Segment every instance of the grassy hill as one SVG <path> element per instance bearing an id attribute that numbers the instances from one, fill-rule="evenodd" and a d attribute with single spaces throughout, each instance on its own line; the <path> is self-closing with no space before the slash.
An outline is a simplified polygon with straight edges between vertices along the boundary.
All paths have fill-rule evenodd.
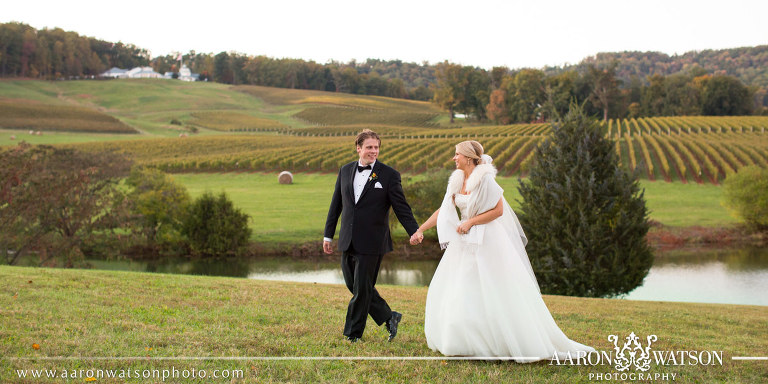
<path id="1" fill-rule="evenodd" d="M 32 81 L 0 81 L 0 91 L 6 102 L 12 100 L 21 103 L 31 100 L 38 100 L 41 104 L 58 105 L 68 105 L 86 107 L 109 114 L 139 130 L 146 137 L 172 137 L 189 130 L 183 127 L 169 124 L 174 119 L 184 123 L 193 119 L 192 114 L 207 111 L 228 111 L 245 112 L 254 116 L 279 121 L 287 119 L 279 114 L 259 113 L 264 102 L 239 92 L 233 92 L 225 85 L 210 83 L 187 83 L 179 81 L 155 80 L 115 80 L 111 81 L 72 81 L 54 82 Z M 212 133 L 203 128 L 201 135 Z"/>
<path id="2" fill-rule="evenodd" d="M 353 155 L 352 137 L 363 128 L 372 128 L 386 138 L 381 151 L 388 163 L 403 171 L 416 173 L 433 168 L 450 168 L 454 143 L 471 138 L 481 141 L 503 175 L 524 175 L 532 162 L 534 149 L 552 130 L 550 124 L 520 124 L 497 126 L 445 122 L 447 114 L 429 103 L 381 97 L 251 86 L 231 86 L 209 83 L 189 83 L 169 80 L 49 81 L 0 81 L 0 139 L 0 145 L 10 145 L 17 141 L 69 143 L 104 141 L 100 144 L 72 144 L 90 151 L 111 150 L 126 153 L 139 162 L 174 172 L 269 171 L 307 171 L 334 172 Z M 604 123 L 606 135 L 616 141 L 616 151 L 625 167 L 639 171 L 642 177 L 652 180 L 719 184 L 726 176 L 747 165 L 768 166 L 768 117 L 749 116 L 719 117 L 689 116 L 610 120 Z M 99 131 L 99 135 L 43 131 L 45 138 L 31 137 L 26 130 L 13 130 L 17 125 L 3 124 L 4 118 L 30 104 L 52 116 L 65 110 L 90 131 Z M 140 135 L 120 136 L 138 140 L 117 140 L 108 124 L 98 122 L 105 116 L 139 131 Z M 48 118 L 27 113 L 29 122 L 37 124 Z M 196 137 L 180 140 L 193 132 Z"/>
<path id="3" fill-rule="evenodd" d="M 286 127 L 299 128 L 316 126 L 323 123 L 324 114 L 333 115 L 324 108 L 343 108 L 357 110 L 362 117 L 375 112 L 390 111 L 395 114 L 413 114 L 423 118 L 435 118 L 441 111 L 429 103 L 379 97 L 249 86 L 234 87 L 215 83 L 189 83 L 178 81 L 145 79 L 141 80 L 75 81 L 51 82 L 23 80 L 0 80 L 0 102 L 15 103 L 22 105 L 35 101 L 37 105 L 85 107 L 111 115 L 151 136 L 176 136 L 185 129 L 170 124 L 171 120 L 177 120 L 185 124 L 189 122 L 201 128 L 206 128 L 206 124 L 196 123 L 194 113 L 214 112 L 226 119 L 228 113 L 241 118 L 245 115 L 274 122 L 273 127 Z M 361 120 L 353 114 L 343 121 L 344 125 L 370 121 L 370 117 Z M 292 117 L 310 106 L 313 110 L 304 117 Z M 2 124 L 0 120 L 0 128 L 14 128 Z M 261 123 L 250 128 L 260 128 L 265 124 Z M 4 115 L 0 109 L 0 118 Z M 203 134 L 210 133 L 203 129 Z"/>
<path id="4" fill-rule="evenodd" d="M 17 370 L 47 369 L 72 370 L 189 370 L 243 370 L 244 378 L 231 382 L 481 382 L 590 383 L 589 373 L 616 373 L 614 366 L 553 366 L 547 361 L 529 364 L 505 362 L 445 360 L 427 347 L 423 329 L 426 287 L 378 286 L 393 308 L 405 314 L 396 340 L 388 344 L 385 330 L 369 325 L 361 343 L 350 345 L 341 334 L 349 293 L 343 285 L 259 281 L 246 279 L 106 271 L 47 269 L 0 266 L 0 313 L 4 321 L 0 333 L 0 381 L 18 383 L 63 382 L 59 379 L 20 379 Z M 650 302 L 581 298 L 544 295 L 544 299 L 560 328 L 572 339 L 610 353 L 614 345 L 606 339 L 611 333 L 623 338 L 633 332 L 642 338 L 653 333 L 659 338 L 651 348 L 658 351 L 723 351 L 723 365 L 651 366 L 649 373 L 676 374 L 678 382 L 763 382 L 768 372 L 766 362 L 731 360 L 735 356 L 764 356 L 768 346 L 768 307 L 751 306 Z M 435 360 L 354 360 L 358 357 L 367 358 L 384 357 L 431 358 Z M 210 377 L 189 382 L 221 382 Z M 321 357 L 329 360 L 301 360 L 300 357 Z M 98 378 L 96 382 L 131 382 Z M 86 382 L 87 375 L 70 381 Z M 167 382 L 188 382 L 180 378 Z M 58 361 L 49 357 L 67 357 Z"/>

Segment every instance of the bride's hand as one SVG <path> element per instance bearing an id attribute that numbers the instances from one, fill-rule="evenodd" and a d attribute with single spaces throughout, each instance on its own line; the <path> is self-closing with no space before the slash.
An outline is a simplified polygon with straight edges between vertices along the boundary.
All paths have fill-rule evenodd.
<path id="1" fill-rule="evenodd" d="M 457 233 L 461 234 L 465 234 L 469 232 L 469 231 L 473 225 L 467 222 L 461 222 L 457 228 Z"/>
<path id="2" fill-rule="evenodd" d="M 423 234 L 421 231 L 417 231 L 411 236 L 410 240 L 410 244 L 413 245 L 417 245 L 421 243 L 423 239 Z"/>

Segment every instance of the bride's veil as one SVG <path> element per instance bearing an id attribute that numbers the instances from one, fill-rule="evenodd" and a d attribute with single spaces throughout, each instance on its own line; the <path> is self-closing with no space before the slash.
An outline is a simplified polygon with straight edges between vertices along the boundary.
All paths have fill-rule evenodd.
<path id="1" fill-rule="evenodd" d="M 477 196 L 479 201 L 486 201 L 488 205 L 478 207 L 478 213 L 489 210 L 495 206 L 500 197 L 504 207 L 502 216 L 497 219 L 503 226 L 516 249 L 515 256 L 519 257 L 521 263 L 525 268 L 529 274 L 534 285 L 540 290 L 533 270 L 525 248 L 528 241 L 523 229 L 516 215 L 507 201 L 503 197 L 503 190 L 495 181 L 488 186 L 478 190 L 483 196 Z M 481 158 L 483 164 L 492 164 L 493 159 L 489 156 L 484 154 Z"/>
<path id="2" fill-rule="evenodd" d="M 501 220 L 504 227 L 513 243 L 519 238 L 521 243 L 521 246 L 516 254 L 528 272 L 533 282 L 540 292 L 540 289 L 525 248 L 528 242 L 521 225 L 515 213 L 505 199 L 503 199 L 504 211 L 503 216 L 496 220 Z"/>

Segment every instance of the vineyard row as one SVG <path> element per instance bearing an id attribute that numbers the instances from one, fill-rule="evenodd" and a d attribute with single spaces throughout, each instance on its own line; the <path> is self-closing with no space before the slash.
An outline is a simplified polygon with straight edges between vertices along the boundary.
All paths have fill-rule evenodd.
<path id="1" fill-rule="evenodd" d="M 126 154 L 140 164 L 152 165 L 171 172 L 284 171 L 336 172 L 340 166 L 355 159 L 356 155 L 352 138 L 293 137 L 287 140 L 285 136 L 226 136 L 108 142 L 71 145 L 89 151 L 109 150 Z M 623 138 L 616 140 L 615 149 L 621 163 L 625 168 L 639 172 L 640 176 L 652 180 L 706 183 L 718 183 L 744 166 L 754 165 L 768 168 L 768 140 L 760 133 L 714 133 L 710 135 L 676 135 L 656 134 L 632 135 L 625 131 Z M 401 171 L 416 173 L 435 168 L 453 169 L 454 144 L 466 138 L 443 138 L 433 137 L 408 139 L 386 138 L 382 144 L 380 160 Z M 535 149 L 545 136 L 513 136 L 485 137 L 480 140 L 502 175 L 525 175 L 533 162 Z"/>

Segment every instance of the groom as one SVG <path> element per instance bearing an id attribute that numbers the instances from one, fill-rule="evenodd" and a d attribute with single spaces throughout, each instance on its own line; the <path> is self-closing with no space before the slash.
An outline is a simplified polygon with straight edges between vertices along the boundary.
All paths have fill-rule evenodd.
<path id="1" fill-rule="evenodd" d="M 392 168 L 377 161 L 381 140 L 375 132 L 366 129 L 357 136 L 355 146 L 360 159 L 342 166 L 338 175 L 325 227 L 323 249 L 326 254 L 333 254 L 331 243 L 340 215 L 341 225 L 338 247 L 342 254 L 342 270 L 346 285 L 353 295 L 349 304 L 343 333 L 350 342 L 358 342 L 363 335 L 368 313 L 379 326 L 385 323 L 391 341 L 395 337 L 402 314 L 391 310 L 387 303 L 374 288 L 383 256 L 393 249 L 388 223 L 390 206 L 409 235 L 415 236 L 418 225 L 405 198 L 399 173 Z"/>

